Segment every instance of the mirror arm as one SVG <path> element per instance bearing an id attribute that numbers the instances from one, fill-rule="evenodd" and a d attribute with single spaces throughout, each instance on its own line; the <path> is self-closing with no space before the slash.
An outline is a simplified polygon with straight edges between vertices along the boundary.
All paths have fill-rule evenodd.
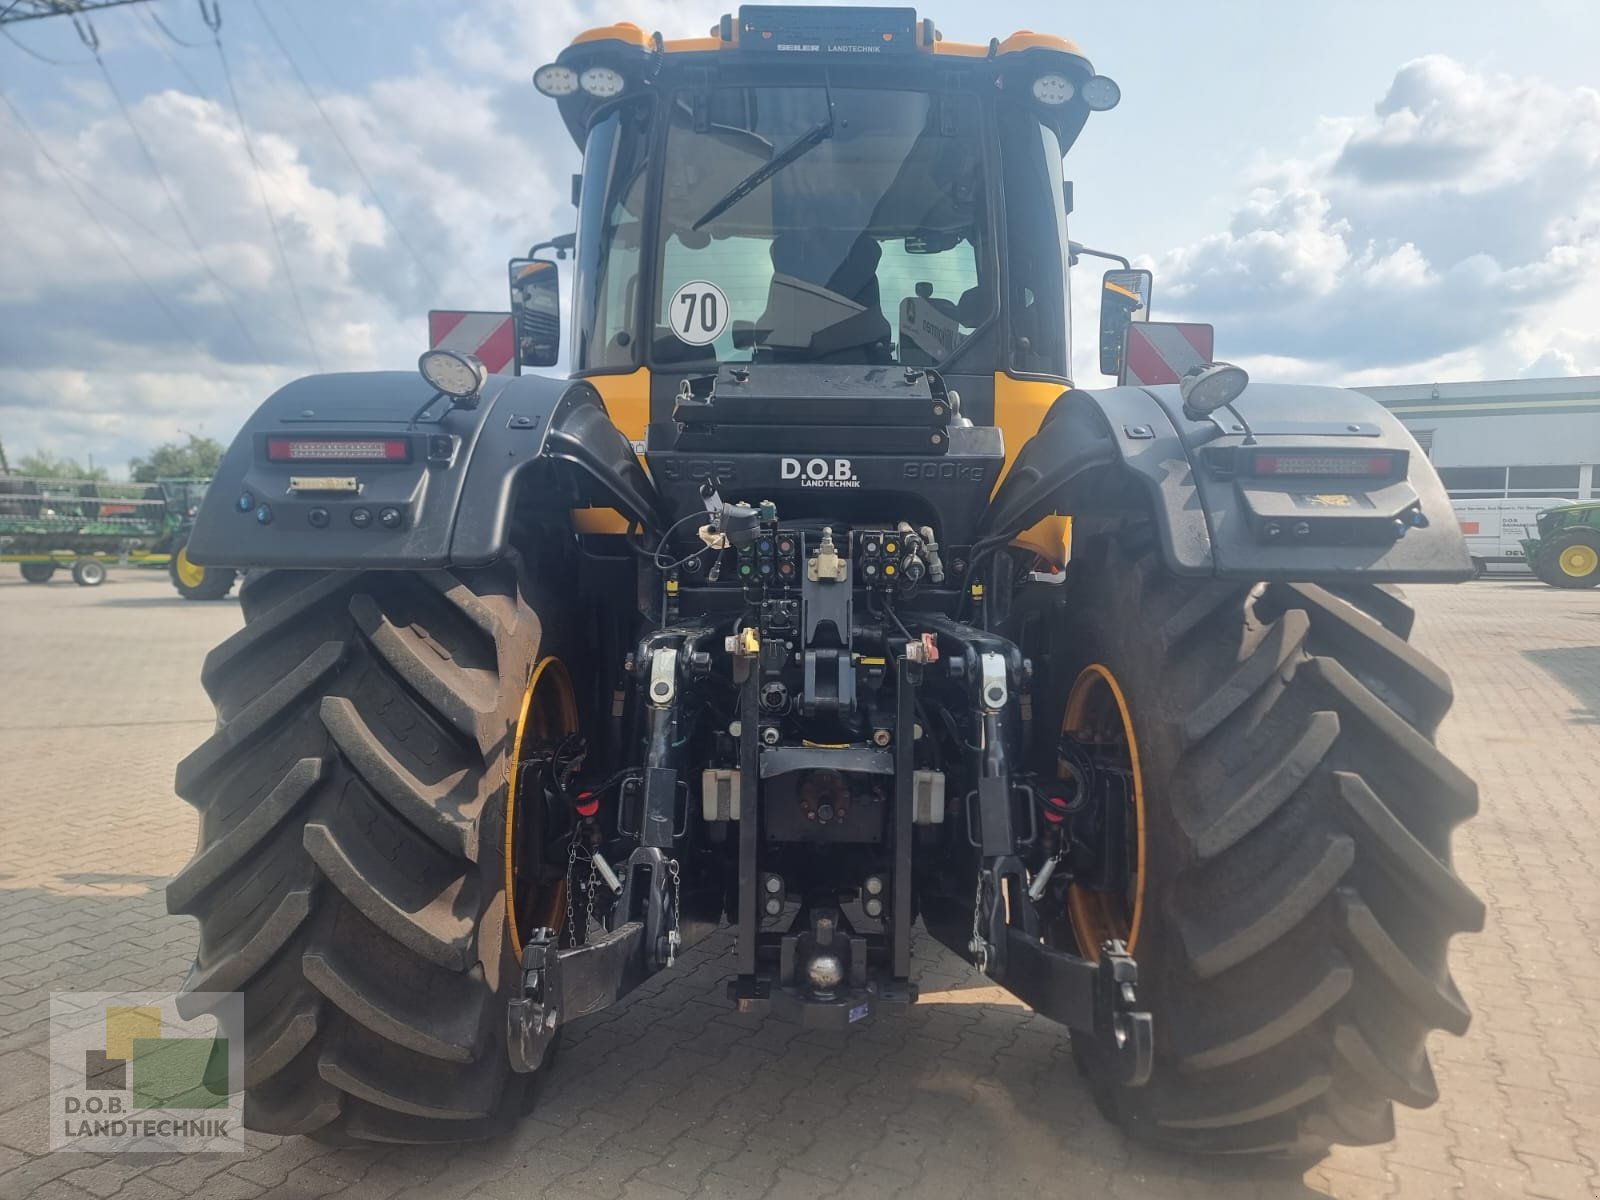
<path id="1" fill-rule="evenodd" d="M 1069 240 L 1068 247 L 1070 265 L 1076 265 L 1077 259 L 1083 255 L 1091 256 L 1118 263 L 1125 270 L 1131 270 L 1131 262 L 1126 258 L 1116 254 L 1089 248 L 1078 242 Z"/>
<path id="2" fill-rule="evenodd" d="M 536 258 L 541 250 L 550 249 L 554 251 L 558 259 L 565 260 L 575 246 L 576 234 L 562 234 L 545 241 L 534 244 L 527 254 L 527 258 Z"/>

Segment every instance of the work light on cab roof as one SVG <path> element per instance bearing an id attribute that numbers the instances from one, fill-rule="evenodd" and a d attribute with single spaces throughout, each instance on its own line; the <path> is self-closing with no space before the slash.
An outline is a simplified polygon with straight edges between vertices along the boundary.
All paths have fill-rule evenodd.
<path id="1" fill-rule="evenodd" d="M 981 44 L 946 41 L 930 19 L 919 19 L 912 8 L 745 6 L 735 16 L 727 15 L 702 38 L 668 39 L 626 22 L 585 31 L 551 63 L 539 68 L 532 77 L 538 91 L 561 102 L 563 119 L 581 145 L 589 116 L 603 103 L 696 71 L 711 82 L 722 69 L 758 61 L 779 69 L 830 60 L 938 69 L 942 82 L 1016 90 L 1048 109 L 1073 110 L 1076 119 L 1062 118 L 1064 150 L 1088 112 L 1109 110 L 1120 100 L 1120 88 L 1108 77 L 1097 75 L 1078 47 L 1066 38 L 1024 30 Z"/>

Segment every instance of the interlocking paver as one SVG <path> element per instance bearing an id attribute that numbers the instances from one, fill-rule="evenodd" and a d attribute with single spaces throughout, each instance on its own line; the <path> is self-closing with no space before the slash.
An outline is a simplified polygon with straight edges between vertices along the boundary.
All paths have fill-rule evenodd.
<path id="1" fill-rule="evenodd" d="M 174 763 L 209 732 L 213 717 L 197 682 L 202 655 L 239 623 L 237 605 L 182 603 L 157 576 L 117 570 L 101 590 L 0 581 L 0 624 L 11 686 L 0 692 L 0 1014 L 0 1198 L 186 1196 L 399 1198 L 580 1196 L 662 1200 L 689 1195 L 774 1198 L 906 1194 L 924 1198 L 1011 1194 L 1290 1198 L 1588 1196 L 1600 1193 L 1600 678 L 1600 593 L 1565 593 L 1515 579 L 1412 590 L 1420 609 L 1416 640 L 1453 673 L 1458 701 L 1440 736 L 1445 747 L 1481 783 L 1482 815 L 1456 836 L 1456 866 L 1490 906 L 1485 933 L 1457 941 L 1452 963 L 1477 1020 L 1466 1038 L 1431 1040 L 1442 1104 L 1398 1113 L 1395 1143 L 1342 1150 L 1303 1174 L 1184 1159 L 1144 1152 L 1102 1121 L 1072 1071 L 1065 1037 L 922 938 L 914 961 L 927 1001 L 907 1016 L 841 1037 L 733 1012 L 720 995 L 732 944 L 725 933 L 685 954 L 677 971 L 651 981 L 623 1007 L 574 1030 L 536 1113 L 503 1142 L 469 1149 L 349 1151 L 251 1133 L 246 1156 L 194 1158 L 44 1154 L 43 1083 L 48 994 L 53 990 L 172 989 L 188 965 L 194 926 L 166 914 L 161 889 L 194 845 L 195 814 L 169 793 Z"/>

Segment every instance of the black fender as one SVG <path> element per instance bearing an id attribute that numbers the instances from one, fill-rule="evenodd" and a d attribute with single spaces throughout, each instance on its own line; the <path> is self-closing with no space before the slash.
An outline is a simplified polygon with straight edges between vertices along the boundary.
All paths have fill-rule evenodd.
<path id="1" fill-rule="evenodd" d="M 313 375 L 287 384 L 261 404 L 231 444 L 200 508 L 189 541 L 189 557 L 202 565 L 235 567 L 391 569 L 482 565 L 505 555 L 517 498 L 528 488 L 547 488 L 551 497 L 610 506 L 649 528 L 662 528 L 658 498 L 626 438 L 610 422 L 598 393 L 589 384 L 534 375 L 489 377 L 475 407 L 447 409 L 449 402 L 412 371 Z M 273 443 L 354 440 L 381 446 L 389 458 L 282 461 L 273 457 Z"/>
<path id="2" fill-rule="evenodd" d="M 1054 513 L 1084 518 L 1151 517 L 1164 563 L 1176 575 L 1333 582 L 1357 575 L 1372 582 L 1455 581 L 1472 576 L 1470 558 L 1446 493 L 1433 467 L 1404 425 L 1370 397 L 1346 389 L 1252 382 L 1233 405 L 1249 424 L 1250 435 L 1226 409 L 1198 421 L 1187 418 L 1177 386 L 1068 390 L 1052 406 L 1036 435 L 1022 447 L 984 517 L 984 536 L 1000 539 Z M 1258 466 L 1296 451 L 1386 469 L 1382 474 L 1262 475 Z"/>

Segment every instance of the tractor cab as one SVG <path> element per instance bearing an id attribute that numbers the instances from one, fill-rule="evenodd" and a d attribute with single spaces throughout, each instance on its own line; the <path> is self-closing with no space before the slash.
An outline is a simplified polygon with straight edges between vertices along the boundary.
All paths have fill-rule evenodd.
<path id="1" fill-rule="evenodd" d="M 583 151 L 569 352 L 574 374 L 591 380 L 623 423 L 631 409 L 613 398 L 649 396 L 649 420 L 668 421 L 684 374 L 785 366 L 817 369 L 936 370 L 965 400 L 967 416 L 982 426 L 996 423 L 997 380 L 1045 379 L 1061 386 L 1070 376 L 1066 222 L 1070 204 L 1060 162 L 1092 112 L 1115 105 L 1119 90 L 1064 38 L 1021 32 L 985 45 L 950 43 L 910 9 L 744 7 L 701 38 L 671 41 L 624 23 L 584 33 L 534 76 L 537 89 L 556 100 L 565 125 Z M 527 261 L 519 260 L 520 312 L 527 304 Z M 554 365 L 553 343 L 548 354 L 521 365 Z"/>

